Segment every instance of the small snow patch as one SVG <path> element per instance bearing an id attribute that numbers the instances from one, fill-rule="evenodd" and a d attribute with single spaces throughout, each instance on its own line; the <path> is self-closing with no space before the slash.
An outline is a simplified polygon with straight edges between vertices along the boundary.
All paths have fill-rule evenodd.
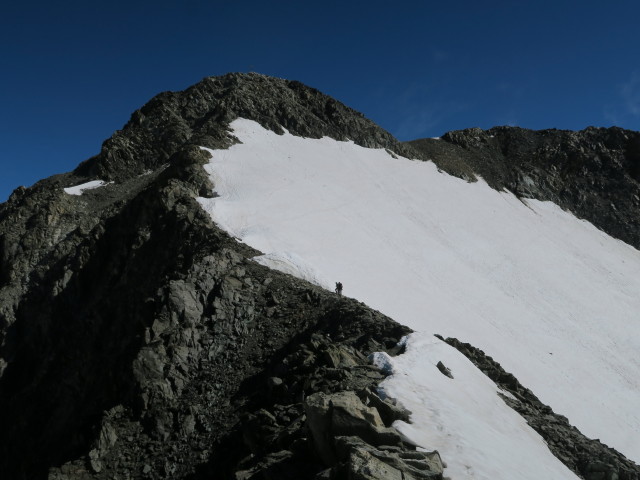
<path id="1" fill-rule="evenodd" d="M 308 263 L 295 253 L 289 252 L 275 252 L 259 256 L 253 257 L 253 260 L 262 265 L 302 279 L 326 289 L 331 289 L 331 282 L 326 279 L 315 269 Z"/>
<path id="2" fill-rule="evenodd" d="M 85 190 L 89 190 L 99 188 L 107 185 L 114 182 L 106 182 L 102 180 L 95 180 L 75 186 L 64 188 L 65 193 L 78 196 L 83 194 Z"/>

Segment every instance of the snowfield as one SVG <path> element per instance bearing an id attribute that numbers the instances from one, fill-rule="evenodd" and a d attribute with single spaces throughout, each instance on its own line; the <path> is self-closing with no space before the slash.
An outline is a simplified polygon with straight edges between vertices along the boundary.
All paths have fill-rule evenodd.
<path id="1" fill-rule="evenodd" d="M 640 316 L 640 252 L 550 203 L 520 199 L 491 189 L 482 181 L 472 184 L 439 172 L 433 163 L 394 158 L 383 149 L 366 149 L 349 142 L 274 134 L 252 121 L 238 119 L 231 124 L 235 135 L 241 142 L 226 150 L 211 151 L 211 162 L 205 167 L 215 186 L 216 198 L 198 200 L 216 223 L 237 238 L 265 253 L 256 260 L 331 289 L 338 280 L 344 284 L 344 294 L 362 301 L 417 331 L 409 338 L 407 354 L 387 360 L 395 373 L 382 384 L 385 391 L 413 411 L 412 425 L 397 424 L 399 429 L 426 449 L 438 449 L 448 464 L 445 474 L 457 479 L 556 479 L 577 478 L 550 453 L 541 438 L 497 396 L 497 387 L 454 349 L 433 337 L 434 333 L 457 338 L 484 350 L 557 412 L 564 415 L 588 437 L 598 438 L 640 464 Z M 443 376 L 435 366 L 439 360 L 452 370 L 454 379 Z"/>

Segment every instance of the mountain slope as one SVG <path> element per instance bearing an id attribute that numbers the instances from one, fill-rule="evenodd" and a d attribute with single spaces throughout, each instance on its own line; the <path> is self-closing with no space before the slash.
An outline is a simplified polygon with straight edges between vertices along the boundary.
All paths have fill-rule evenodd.
<path id="1" fill-rule="evenodd" d="M 257 75 L 230 75 L 206 80 L 185 92 L 161 94 L 132 116 L 132 120 L 103 145 L 102 153 L 81 165 L 76 171 L 44 180 L 28 189 L 18 189 L 0 209 L 0 469 L 10 478 L 46 478 L 51 468 L 73 461 L 56 474 L 104 478 L 150 475 L 160 478 L 182 478 L 201 469 L 205 477 L 209 462 L 221 457 L 212 468 L 231 471 L 250 451 L 242 441 L 240 415 L 260 406 L 248 400 L 264 389 L 269 372 L 287 355 L 301 347 L 313 333 L 336 330 L 326 322 L 349 318 L 354 331 L 345 335 L 344 342 L 359 346 L 365 356 L 374 348 L 392 347 L 407 330 L 367 309 L 268 270 L 247 260 L 257 252 L 233 240 L 211 222 L 194 199 L 213 188 L 202 167 L 207 155 L 189 143 L 193 141 L 213 148 L 231 145 L 235 141 L 225 130 L 239 109 L 268 125 L 284 124 L 310 135 L 360 136 L 363 143 L 397 146 L 391 136 L 349 109 L 301 84 Z M 96 176 L 110 184 L 73 196 L 64 189 L 96 180 Z M 268 401 L 295 403 L 299 415 L 302 405 L 291 401 L 303 391 L 315 391 L 301 383 L 281 399 L 274 397 Z M 316 381 L 314 388 L 338 388 L 336 380 Z M 222 443 L 232 447 L 233 455 L 223 455 Z"/>
<path id="2" fill-rule="evenodd" d="M 385 311 L 385 299 L 406 296 L 405 311 L 393 313 L 417 329 L 421 322 L 405 320 L 419 290 L 399 289 L 406 272 L 416 274 L 415 259 L 425 253 L 420 246 L 412 259 L 404 254 L 412 239 L 390 236 L 381 239 L 400 254 L 374 266 L 367 249 L 379 223 L 401 222 L 396 231 L 420 224 L 423 211 L 438 212 L 478 187 L 437 174 L 431 163 L 410 162 L 415 172 L 427 171 L 439 180 L 427 189 L 442 193 L 444 205 L 412 206 L 409 222 L 391 208 L 405 207 L 422 175 L 395 178 L 399 192 L 384 188 L 393 171 L 360 170 L 374 150 L 379 162 L 431 156 L 399 142 L 360 114 L 300 83 L 254 75 L 233 74 L 205 80 L 183 92 L 162 93 L 134 114 L 126 126 L 103 144 L 100 154 L 80 165 L 75 171 L 44 180 L 28 189 L 18 189 L 0 209 L 0 470 L 9 478 L 313 478 L 318 472 L 335 477 L 361 475 L 366 469 L 420 478 L 441 478 L 436 454 L 423 454 L 388 426 L 408 413 L 374 392 L 386 374 L 368 364 L 367 355 L 385 350 L 395 354 L 397 341 L 411 331 L 361 303 L 264 266 L 279 267 L 330 289 L 332 281 L 343 280 L 346 294 L 364 300 L 374 284 L 383 286 L 371 303 Z M 309 155 L 325 167 L 316 174 L 307 170 L 307 181 L 333 171 L 321 193 L 294 176 L 298 164 L 287 163 L 293 151 L 280 150 L 280 164 L 262 173 L 248 163 L 242 178 L 230 180 L 213 166 L 218 158 L 250 144 L 254 160 L 264 160 L 281 139 L 315 146 L 324 135 L 338 141 L 328 156 Z M 248 199 L 266 203 L 284 177 L 281 193 L 303 188 L 294 199 L 282 195 L 273 210 L 285 215 L 293 204 L 318 206 L 278 225 L 257 226 L 230 208 L 221 216 L 225 201 Z M 633 478 L 634 467 L 600 446 L 569 467 L 583 473 L 603 464 L 622 479 Z M 343 221 L 363 228 L 352 234 L 330 235 L 331 228 L 314 237 L 339 255 L 329 258 L 303 235 L 317 232 L 317 214 L 333 229 Z M 252 144 L 234 121 L 241 117 L 254 129 L 273 136 L 271 145 Z M 302 241 L 308 251 L 250 244 L 255 239 Z M 455 231 L 455 220 L 436 215 L 430 223 L 436 233 L 448 223 Z M 358 186 L 340 197 L 335 187 L 356 176 Z M 511 210 L 533 216 L 519 201 L 506 200 Z M 265 232 L 277 234 L 288 221 L 295 231 L 272 239 Z M 448 280 L 453 293 L 465 277 L 452 275 Z M 337 429 L 335 418 L 350 418 L 349 428 Z M 452 328 L 438 332 L 462 337 L 465 331 Z M 480 202 L 460 209 L 483 213 Z M 492 355 L 501 342 L 482 344 Z M 390 274 L 398 262 L 406 266 L 402 274 Z M 368 278 L 352 275 L 364 264 Z M 582 225 L 592 242 L 595 229 Z M 500 195 L 482 186 L 486 198 Z M 460 198 L 445 196 L 460 187 Z M 214 210 L 215 223 L 201 206 Z M 489 252 L 494 237 L 488 236 L 485 245 Z M 354 212 L 348 208 L 355 203 L 364 208 Z M 460 309 L 455 295 L 449 306 Z M 326 422 L 335 427 L 328 435 Z"/>

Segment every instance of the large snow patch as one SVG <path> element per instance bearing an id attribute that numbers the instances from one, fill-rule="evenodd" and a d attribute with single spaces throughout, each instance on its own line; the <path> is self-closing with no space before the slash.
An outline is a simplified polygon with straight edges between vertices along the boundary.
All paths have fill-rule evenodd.
<path id="1" fill-rule="evenodd" d="M 329 139 L 306 139 L 286 134 L 280 136 L 249 120 L 236 120 L 231 125 L 240 142 L 227 150 L 211 151 L 212 161 L 206 166 L 219 197 L 199 200 L 217 224 L 264 254 L 304 260 L 304 269 L 326 283 L 342 281 L 344 293 L 366 303 L 418 331 L 411 348 L 428 343 L 432 333 L 456 337 L 484 350 L 557 412 L 565 415 L 585 434 L 608 444 L 640 463 L 640 361 L 638 355 L 640 348 L 640 252 L 549 203 L 517 200 L 513 195 L 492 190 L 482 181 L 471 184 L 439 172 L 433 163 L 391 157 L 387 152 Z M 436 440 L 425 448 L 439 448 L 450 464 L 456 461 Z M 444 446 L 449 431 L 439 440 Z"/>

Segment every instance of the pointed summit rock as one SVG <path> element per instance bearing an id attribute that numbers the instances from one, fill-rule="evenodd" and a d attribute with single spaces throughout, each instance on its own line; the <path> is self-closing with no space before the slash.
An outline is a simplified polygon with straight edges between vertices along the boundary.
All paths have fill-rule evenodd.
<path id="1" fill-rule="evenodd" d="M 282 133 L 284 128 L 294 135 L 312 138 L 330 137 L 339 140 L 351 140 L 362 146 L 376 148 L 387 148 L 402 154 L 412 150 L 400 144 L 395 138 L 359 113 L 326 95 L 299 82 L 280 79 L 253 73 L 206 78 L 197 84 L 181 92 L 167 92 L 159 94 L 140 109 L 134 112 L 129 122 L 104 143 L 100 154 L 75 170 L 77 174 L 99 177 L 108 180 L 120 181 L 156 168 L 164 163 L 178 150 L 188 145 L 195 145 L 213 148 L 226 148 L 232 140 L 227 131 L 229 123 L 238 118 L 253 120 L 276 133 Z"/>

